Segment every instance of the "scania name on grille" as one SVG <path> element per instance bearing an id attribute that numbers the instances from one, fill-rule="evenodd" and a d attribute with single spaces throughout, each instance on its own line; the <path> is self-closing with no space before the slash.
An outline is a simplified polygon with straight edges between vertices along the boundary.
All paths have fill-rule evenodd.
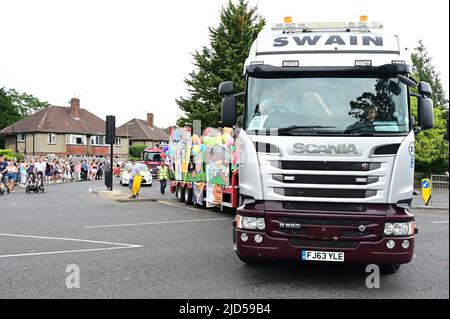
<path id="1" fill-rule="evenodd" d="M 293 152 L 297 154 L 307 153 L 312 154 L 322 153 L 327 154 L 358 154 L 357 149 L 355 144 L 312 144 L 296 143 L 293 145 L 294 149 Z"/>

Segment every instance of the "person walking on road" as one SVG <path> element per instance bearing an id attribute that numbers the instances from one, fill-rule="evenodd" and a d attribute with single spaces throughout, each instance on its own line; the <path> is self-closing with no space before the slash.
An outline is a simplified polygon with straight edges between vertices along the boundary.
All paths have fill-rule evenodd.
<path id="1" fill-rule="evenodd" d="M 8 166 L 6 167 L 6 171 L 8 178 L 8 188 L 10 192 L 14 192 L 15 190 L 15 185 L 17 176 L 19 172 L 18 167 L 14 165 L 14 164 L 11 160 L 9 163 L 8 161 Z"/>
<path id="2" fill-rule="evenodd" d="M 20 182 L 19 184 L 22 186 L 25 186 L 27 177 L 27 173 L 26 164 L 24 160 L 22 160 L 19 166 Z"/>
<path id="3" fill-rule="evenodd" d="M 9 165 L 9 163 L 4 159 L 3 155 L 0 155 L 0 186 L 3 190 L 3 187 L 6 187 L 8 193 L 10 192 L 9 185 L 9 183 L 7 171 L 8 171 L 7 168 Z"/>
<path id="4" fill-rule="evenodd" d="M 134 161 L 133 159 L 132 164 L 128 169 L 128 173 L 130 174 L 129 183 L 129 188 L 131 192 L 130 197 L 130 198 L 134 198 L 137 197 L 133 194 L 132 185 L 133 187 L 133 182 L 135 175 L 140 174 L 140 170 L 138 164 L 137 166 L 135 159 Z"/>
<path id="5" fill-rule="evenodd" d="M 167 181 L 169 177 L 169 173 L 168 168 L 165 164 L 163 160 L 162 162 L 158 172 L 158 178 L 160 182 L 160 188 L 161 194 L 165 194 L 165 189 L 167 185 Z"/>

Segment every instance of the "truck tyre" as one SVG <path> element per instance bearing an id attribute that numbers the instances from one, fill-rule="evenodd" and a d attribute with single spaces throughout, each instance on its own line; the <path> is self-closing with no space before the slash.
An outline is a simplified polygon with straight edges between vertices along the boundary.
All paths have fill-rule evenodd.
<path id="1" fill-rule="evenodd" d="M 385 274 L 391 274 L 396 273 L 399 269 L 401 265 L 399 264 L 391 264 L 387 265 L 381 265 L 380 268 L 381 272 Z"/>
<path id="2" fill-rule="evenodd" d="M 192 199 L 192 189 L 187 187 L 186 186 L 184 190 L 184 194 L 185 204 L 187 205 L 191 205 L 193 204 Z"/>
<path id="3" fill-rule="evenodd" d="M 182 185 L 177 185 L 176 196 L 178 200 L 180 203 L 184 202 L 185 198 L 184 197 L 184 188 L 180 186 Z"/>

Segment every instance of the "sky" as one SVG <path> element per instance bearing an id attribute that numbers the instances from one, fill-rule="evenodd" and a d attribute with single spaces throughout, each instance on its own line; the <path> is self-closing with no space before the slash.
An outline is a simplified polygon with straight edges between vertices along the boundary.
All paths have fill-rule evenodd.
<path id="1" fill-rule="evenodd" d="M 145 119 L 148 112 L 154 112 L 155 126 L 164 127 L 175 124 L 177 118 L 182 115 L 175 102 L 176 97 L 187 96 L 187 88 L 183 79 L 194 69 L 191 53 L 209 43 L 209 27 L 218 26 L 221 9 L 229 0 L 184 0 L 162 1 L 138 0 L 13 0 L 0 0 L 0 87 L 11 88 L 31 94 L 53 105 L 67 106 L 71 97 L 80 97 L 82 107 L 103 118 L 107 115 L 115 115 L 117 125 L 122 124 L 133 118 Z M 368 15 L 371 21 L 382 21 L 386 29 L 398 34 L 403 47 L 413 49 L 419 39 L 423 40 L 441 77 L 447 96 L 449 92 L 449 0 L 429 0 L 425 2 L 417 0 L 249 0 L 252 6 L 257 5 L 259 14 L 266 18 L 269 25 L 282 21 L 284 16 L 292 16 L 294 22 L 309 21 L 357 21 L 360 15 Z"/>

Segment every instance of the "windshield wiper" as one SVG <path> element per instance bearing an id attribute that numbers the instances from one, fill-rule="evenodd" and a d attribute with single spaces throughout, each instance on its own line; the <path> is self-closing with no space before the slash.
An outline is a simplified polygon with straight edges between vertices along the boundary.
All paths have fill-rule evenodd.
<path id="1" fill-rule="evenodd" d="M 292 125 L 288 127 L 279 128 L 278 130 L 278 134 L 288 133 L 299 129 L 312 129 L 331 128 L 336 128 L 336 126 L 326 126 L 316 125 L 304 126 Z"/>
<path id="2" fill-rule="evenodd" d="M 394 125 L 386 123 L 387 124 L 375 124 L 371 123 L 371 124 L 360 125 L 360 126 L 349 128 L 344 131 L 345 134 L 352 133 L 360 130 L 366 128 L 371 127 L 375 128 L 376 127 L 381 127 L 394 126 Z M 368 132 L 371 133 L 373 132 Z"/>

